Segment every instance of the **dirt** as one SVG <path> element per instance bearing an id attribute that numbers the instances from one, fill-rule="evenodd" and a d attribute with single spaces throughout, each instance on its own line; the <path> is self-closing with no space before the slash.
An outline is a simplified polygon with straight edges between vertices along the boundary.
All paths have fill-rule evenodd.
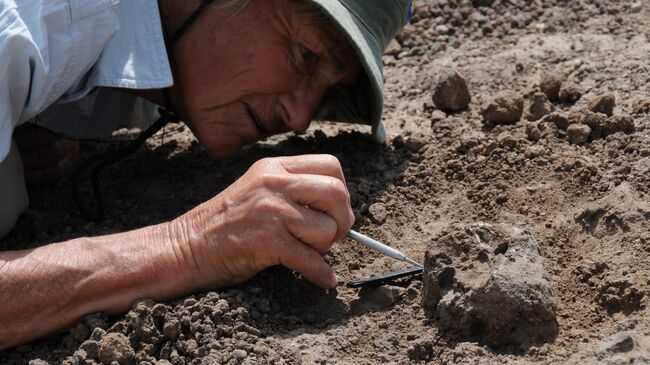
<path id="1" fill-rule="evenodd" d="M 386 67 L 386 124 L 390 142 L 385 147 L 373 144 L 368 127 L 318 123 L 305 134 L 276 137 L 247 148 L 230 161 L 213 162 L 183 124 L 171 125 L 149 141 L 144 149 L 107 171 L 102 186 L 111 219 L 97 225 L 79 217 L 70 198 L 70 181 L 30 190 L 32 205 L 10 237 L 0 243 L 2 249 L 34 246 L 85 235 L 96 235 L 136 228 L 175 217 L 222 190 L 261 157 L 308 153 L 330 153 L 339 157 L 346 174 L 357 220 L 355 229 L 391 244 L 423 262 L 426 249 L 446 250 L 442 232 L 453 224 L 505 224 L 520 227 L 533 235 L 556 306 L 557 334 L 528 346 L 496 346 L 473 339 L 443 335 L 438 319 L 423 311 L 421 278 L 402 279 L 381 288 L 350 289 L 344 282 L 403 268 L 403 264 L 381 256 L 344 238 L 327 256 L 342 283 L 336 290 L 322 291 L 284 268 L 271 268 L 241 286 L 198 294 L 167 303 L 140 301 L 127 313 L 111 318 L 96 313 L 64 333 L 0 353 L 0 362 L 8 364 L 92 364 L 96 363 L 187 364 L 368 364 L 372 363 L 493 364 L 507 363 L 528 364 L 650 364 L 650 213 L 650 6 L 645 1 L 419 0 L 412 23 L 397 38 L 384 60 Z M 468 107 L 455 114 L 436 109 L 432 99 L 439 73 L 452 68 L 464 76 L 472 99 Z M 502 91 L 523 99 L 524 115 L 510 124 L 486 123 L 480 112 Z M 532 102 L 540 103 L 540 90 L 552 105 L 539 120 L 526 118 Z"/>

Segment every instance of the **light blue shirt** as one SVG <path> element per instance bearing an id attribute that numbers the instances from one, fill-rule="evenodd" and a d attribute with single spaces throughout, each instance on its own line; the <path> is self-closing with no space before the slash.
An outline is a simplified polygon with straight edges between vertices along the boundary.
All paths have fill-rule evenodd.
<path id="1" fill-rule="evenodd" d="M 14 128 L 38 115 L 56 102 L 66 103 L 79 100 L 97 87 L 109 87 L 139 89 L 164 88 L 172 85 L 173 80 L 164 42 L 157 0 L 34 0 L 0 0 L 0 162 L 8 155 Z"/>

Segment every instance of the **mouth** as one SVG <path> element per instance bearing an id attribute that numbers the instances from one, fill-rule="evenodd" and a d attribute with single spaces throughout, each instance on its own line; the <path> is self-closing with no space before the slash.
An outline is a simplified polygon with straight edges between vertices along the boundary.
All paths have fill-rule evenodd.
<path id="1" fill-rule="evenodd" d="M 266 135 L 268 132 L 261 122 L 257 116 L 254 111 L 248 104 L 244 103 L 245 108 L 250 117 L 257 129 L 260 135 Z"/>

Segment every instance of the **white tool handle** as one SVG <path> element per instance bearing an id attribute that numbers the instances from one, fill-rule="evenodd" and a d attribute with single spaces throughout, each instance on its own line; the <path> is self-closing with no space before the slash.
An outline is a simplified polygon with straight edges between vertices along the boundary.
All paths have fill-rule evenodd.
<path id="1" fill-rule="evenodd" d="M 363 244 L 372 249 L 392 258 L 402 261 L 405 261 L 406 256 L 399 251 L 382 243 L 353 230 L 349 230 L 348 234 L 352 238 L 358 242 Z"/>

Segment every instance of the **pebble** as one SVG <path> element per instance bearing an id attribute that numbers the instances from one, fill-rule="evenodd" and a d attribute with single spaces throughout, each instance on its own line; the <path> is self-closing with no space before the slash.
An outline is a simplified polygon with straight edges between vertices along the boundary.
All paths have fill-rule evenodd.
<path id="1" fill-rule="evenodd" d="M 401 44 L 395 39 L 394 39 L 389 42 L 389 43 L 385 51 L 386 56 L 387 55 L 391 55 L 395 56 L 401 52 L 402 48 Z"/>
<path id="2" fill-rule="evenodd" d="M 582 124 L 571 124 L 567 129 L 567 137 L 570 143 L 575 144 L 583 144 L 587 142 L 590 134 L 592 130 L 588 125 Z"/>
<path id="3" fill-rule="evenodd" d="M 549 114 L 542 118 L 540 122 L 544 123 L 547 122 L 553 123 L 556 127 L 560 129 L 565 130 L 567 129 L 570 123 L 570 121 L 565 115 L 560 112 L 553 112 Z"/>
<path id="4" fill-rule="evenodd" d="M 545 93 L 540 92 L 534 94 L 531 99 L 531 102 L 527 110 L 526 116 L 528 120 L 535 121 L 540 119 L 549 114 L 553 111 L 554 107 L 549 101 Z"/>
<path id="5" fill-rule="evenodd" d="M 642 1 L 638 1 L 632 4 L 631 4 L 629 9 L 630 13 L 640 13 L 643 7 L 643 3 Z"/>
<path id="6" fill-rule="evenodd" d="M 371 220 L 376 224 L 383 224 L 385 221 L 387 217 L 387 211 L 385 206 L 381 203 L 374 203 L 368 208 L 368 212 Z"/>
<path id="7" fill-rule="evenodd" d="M 163 326 L 163 333 L 166 339 L 175 340 L 178 336 L 180 333 L 181 329 L 181 325 L 179 321 L 175 318 L 171 318 L 165 322 Z"/>
<path id="8" fill-rule="evenodd" d="M 400 287 L 396 286 L 387 285 L 383 285 L 362 294 L 363 298 L 369 302 L 383 307 L 392 305 L 401 298 L 405 291 L 405 288 Z"/>
<path id="9" fill-rule="evenodd" d="M 460 71 L 456 70 L 444 70 L 437 78 L 434 88 L 434 92 L 432 98 L 433 102 L 437 108 L 446 112 L 455 112 L 463 110 L 467 108 L 471 101 L 471 96 L 468 88 L 466 79 Z"/>
<path id="10" fill-rule="evenodd" d="M 622 332 L 616 333 L 607 338 L 601 343 L 599 347 L 600 354 L 630 352 L 634 347 L 634 341 L 630 333 L 626 331 Z"/>
<path id="11" fill-rule="evenodd" d="M 495 96 L 493 100 L 488 103 L 481 113 L 485 121 L 496 124 L 509 124 L 517 122 L 522 117 L 524 106 L 524 102 L 522 96 L 513 91 L 502 91 Z"/>
<path id="12" fill-rule="evenodd" d="M 135 363 L 135 352 L 131 347 L 128 338 L 124 335 L 120 333 L 109 333 L 102 338 L 99 343 L 99 359 L 101 363 L 107 365 L 116 362 L 120 365 L 130 365 Z"/>
<path id="13" fill-rule="evenodd" d="M 567 82 L 562 84 L 559 93 L 559 99 L 562 103 L 569 104 L 573 104 L 579 100 L 583 96 L 583 91 L 582 87 L 572 82 Z"/>
<path id="14" fill-rule="evenodd" d="M 236 359 L 241 360 L 245 359 L 248 355 L 248 354 L 245 350 L 239 349 L 235 349 L 232 353 L 232 357 Z"/>
<path id="15" fill-rule="evenodd" d="M 589 110 L 595 113 L 601 113 L 606 115 L 610 118 L 613 114 L 613 112 L 616 102 L 615 94 L 610 92 L 605 94 L 598 96 L 590 100 L 587 106 L 588 110 Z"/>

